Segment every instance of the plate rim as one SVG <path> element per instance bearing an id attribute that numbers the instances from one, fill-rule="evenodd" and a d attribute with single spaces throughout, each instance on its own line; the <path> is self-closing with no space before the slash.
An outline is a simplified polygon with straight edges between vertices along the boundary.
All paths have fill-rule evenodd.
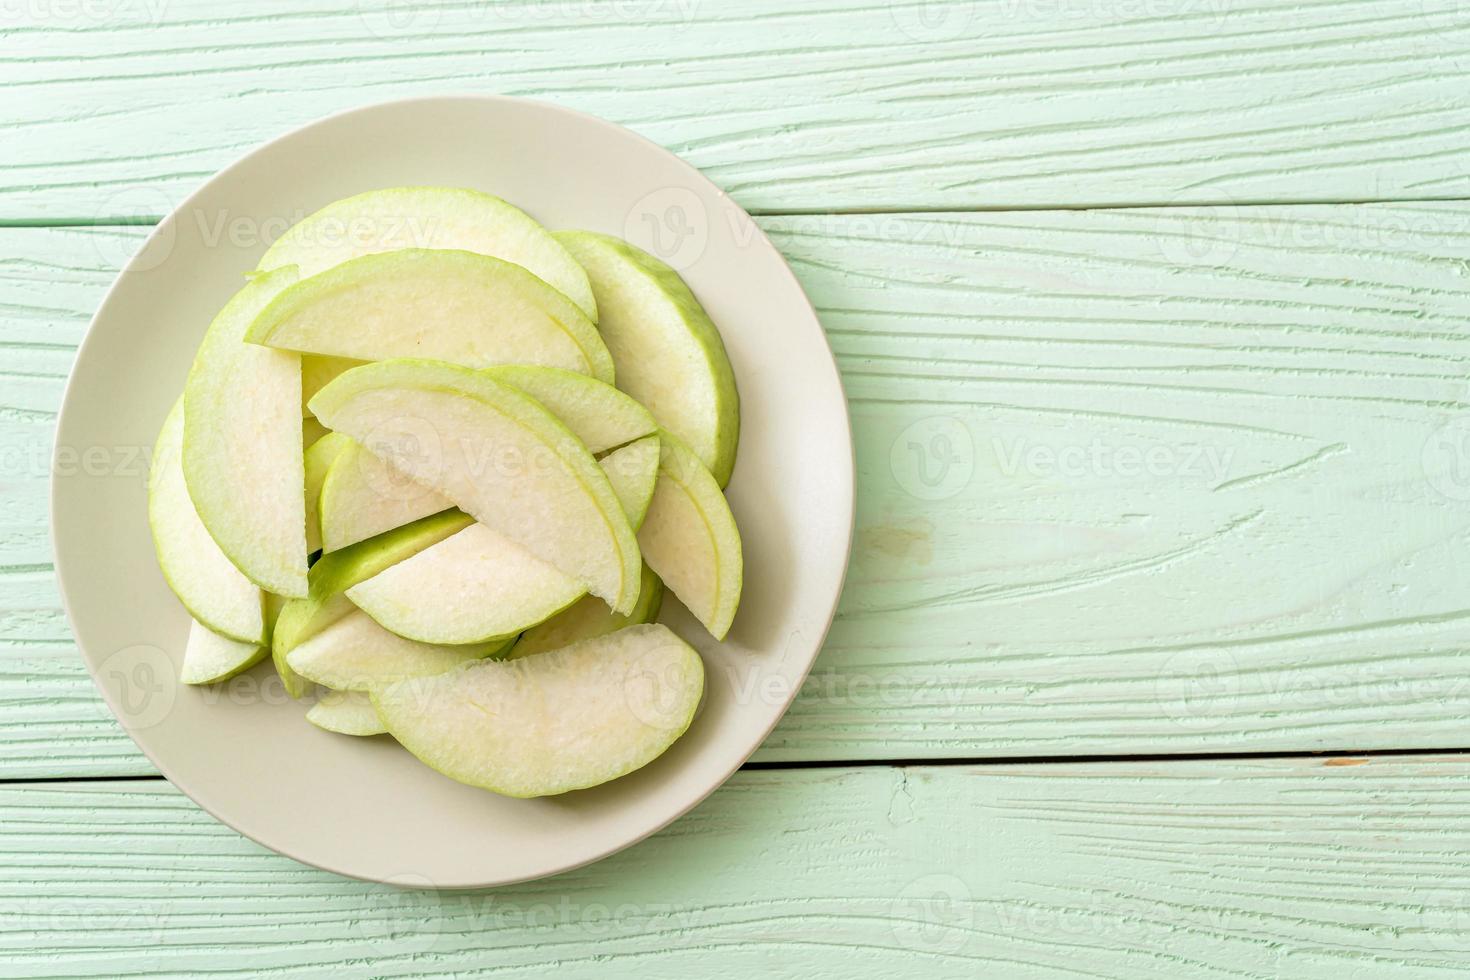
<path id="1" fill-rule="evenodd" d="M 177 791 L 219 823 L 261 847 L 312 868 L 354 880 L 416 890 L 447 892 L 506 886 L 557 876 L 593 864 L 649 839 L 698 807 L 739 772 L 786 716 L 813 669 L 832 628 L 850 568 L 856 521 L 856 461 L 850 402 L 832 344 L 816 310 L 786 258 L 752 216 L 707 175 L 673 151 L 627 127 L 595 115 L 546 100 L 487 93 L 453 92 L 384 100 L 353 106 L 307 121 L 254 146 L 209 175 L 155 224 L 111 281 L 88 322 L 67 374 L 52 432 L 48 501 L 48 535 L 58 592 L 71 636 L 95 688 L 120 727 L 163 778 Z M 794 288 L 822 339 L 832 379 L 842 400 L 841 423 L 847 462 L 840 474 L 846 485 L 839 498 L 847 510 L 840 574 L 813 649 L 782 708 L 737 761 L 688 802 L 642 832 L 546 871 L 474 883 L 426 884 L 365 875 L 318 861 L 287 848 L 260 840 L 193 795 L 145 745 L 127 724 L 105 685 L 98 683 L 95 669 L 78 636 L 67 579 L 69 574 L 59 546 L 57 516 L 62 433 L 72 401 L 82 397 L 76 382 L 77 367 L 86 356 L 100 322 L 118 290 L 162 232 L 216 182 L 252 158 L 319 126 L 390 107 L 458 102 L 519 105 L 593 125 L 622 138 L 631 138 L 674 162 L 694 182 L 702 185 L 744 216 L 759 241 L 778 260 L 780 272 Z"/>

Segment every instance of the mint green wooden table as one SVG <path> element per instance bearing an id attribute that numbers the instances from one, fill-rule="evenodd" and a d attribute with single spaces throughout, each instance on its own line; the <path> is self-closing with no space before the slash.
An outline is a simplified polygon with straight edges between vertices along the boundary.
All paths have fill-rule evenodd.
<path id="1" fill-rule="evenodd" d="M 1470 959 L 1470 572 L 1470 7 L 1456 0 L 908 0 L 520 2 L 33 0 L 0 6 L 0 977 L 615 976 L 1354 978 L 1462 976 Z M 753 213 L 789 258 L 819 310 L 845 376 L 858 443 L 859 515 L 853 566 L 839 617 L 807 690 L 748 770 L 667 832 L 606 862 L 551 880 L 480 894 L 407 893 L 336 878 L 268 853 L 215 822 L 157 777 L 96 698 L 60 611 L 46 537 L 51 428 L 74 350 L 97 300 L 150 224 L 232 157 L 278 132 L 344 107 L 410 94 L 467 90 L 552 99 L 627 124 L 696 163 Z"/>

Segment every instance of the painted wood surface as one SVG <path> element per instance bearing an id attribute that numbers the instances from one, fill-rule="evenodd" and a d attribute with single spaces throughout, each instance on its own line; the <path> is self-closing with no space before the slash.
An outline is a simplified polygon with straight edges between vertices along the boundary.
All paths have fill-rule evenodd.
<path id="1" fill-rule="evenodd" d="M 795 5 L 778 0 L 609 0 L 407 3 L 400 0 L 271 0 L 231 6 L 208 0 L 30 0 L 0 8 L 0 219 L 95 221 L 161 215 L 204 178 L 264 139 L 333 111 L 394 97 L 450 91 L 494 92 L 552 100 L 625 124 L 682 154 L 751 208 L 770 210 L 969 208 L 1463 197 L 1470 189 L 1470 12 L 1457 0 L 958 0 L 811 0 Z"/>
<path id="2" fill-rule="evenodd" d="M 819 308 L 847 382 L 859 451 L 859 518 L 852 572 L 834 631 L 806 690 L 758 757 L 767 761 L 1131 754 L 1171 752 L 1464 747 L 1470 702 L 1470 620 L 1456 557 L 1470 532 L 1470 206 L 1436 205 L 763 218 Z M 152 771 L 96 699 L 60 612 L 44 530 L 51 423 L 74 347 L 113 270 L 142 235 L 141 229 L 7 229 L 0 234 L 0 649 L 0 776 L 125 775 Z M 136 447 L 69 447 L 68 465 L 101 467 L 115 479 L 142 479 Z"/>
<path id="3" fill-rule="evenodd" d="M 779 761 L 1465 746 L 1470 622 L 1456 559 L 1470 528 L 1470 205 L 1426 201 L 1470 196 L 1470 9 L 1456 0 L 917 0 L 500 2 L 45 0 L 0 8 L 0 382 L 0 976 L 757 976 L 1377 978 L 1462 975 L 1470 956 L 1468 756 L 748 770 L 661 836 L 605 862 L 549 881 L 471 895 L 396 890 L 321 874 L 244 841 L 160 780 L 66 783 L 65 778 L 152 773 L 96 697 L 66 628 L 49 561 L 46 494 L 56 405 L 87 318 L 145 229 L 90 226 L 156 220 L 210 173 L 266 138 L 330 112 L 401 95 L 485 91 L 544 98 L 625 123 L 697 164 L 762 219 L 818 304 L 850 393 L 861 470 L 857 547 L 839 619 L 810 684 L 758 758 Z M 61 463 L 116 479 L 143 479 L 143 447 L 69 447 Z M 1261 207 L 1249 202 L 1369 201 L 1395 206 Z M 1087 212 L 1057 209 L 1142 204 L 1171 207 Z M 826 210 L 937 212 L 827 217 Z"/>
<path id="4" fill-rule="evenodd" d="M 1462 856 L 1470 842 L 1470 765 L 1462 759 L 1340 759 L 1258 762 L 831 769 L 745 772 L 665 833 L 601 863 L 543 882 L 484 892 L 435 893 L 359 883 L 310 869 L 243 840 L 160 781 L 0 787 L 0 955 L 7 977 L 542 977 L 701 977 L 1165 978 L 1377 980 L 1461 976 L 1470 946 L 1470 890 Z M 405 868 L 403 884 L 426 884 Z"/>

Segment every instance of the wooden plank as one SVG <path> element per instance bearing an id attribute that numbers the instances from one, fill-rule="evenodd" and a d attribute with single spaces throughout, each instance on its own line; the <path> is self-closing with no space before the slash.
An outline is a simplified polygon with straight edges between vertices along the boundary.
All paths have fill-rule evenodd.
<path id="1" fill-rule="evenodd" d="M 765 758 L 1092 754 L 1217 750 L 1462 746 L 1470 695 L 1470 613 L 1462 586 L 1470 501 L 1470 330 L 1470 208 L 1459 206 L 1126 211 L 868 219 L 866 226 L 791 218 L 772 224 L 815 299 L 842 363 L 859 444 L 860 515 L 850 584 L 814 688 L 765 747 Z"/>
<path id="2" fill-rule="evenodd" d="M 495 92 L 556 101 L 623 123 L 682 154 L 751 208 L 795 210 L 1029 207 L 1193 202 L 1463 198 L 1470 189 L 1470 12 L 1456 0 L 1142 0 L 1116 3 L 1010 0 L 813 0 L 794 6 L 781 0 L 591 0 L 548 4 L 527 0 L 406 4 L 390 0 L 268 0 L 234 8 L 203 0 L 15 3 L 0 14 L 0 131 L 0 219 L 156 217 L 211 173 L 254 145 L 322 115 L 372 101 L 449 91 Z"/>
<path id="3" fill-rule="evenodd" d="M 0 234 L 0 692 L 5 732 L 0 738 L 0 773 L 7 775 L 74 775 L 151 773 L 154 769 L 116 724 L 94 690 L 71 639 L 53 577 L 49 539 L 48 491 L 55 415 L 76 348 L 106 287 L 147 229 L 9 229 Z M 135 465 L 117 478 L 145 479 Z"/>
<path id="4" fill-rule="evenodd" d="M 485 892 L 434 893 L 360 883 L 306 868 L 238 837 L 162 782 L 6 786 L 0 790 L 0 960 L 6 977 L 408 977 L 453 976 L 608 977 L 892 976 L 1046 978 L 1261 978 L 1360 980 L 1461 976 L 1470 946 L 1464 849 L 1470 845 L 1470 762 L 1454 759 L 1307 760 L 744 772 L 669 831 L 604 862 L 546 881 Z M 425 884 L 406 868 L 403 883 Z"/>
<path id="5" fill-rule="evenodd" d="M 810 683 L 758 757 L 768 761 L 1464 746 L 1470 703 L 1470 622 L 1459 574 L 1470 518 L 1463 420 L 1469 417 L 1470 205 L 764 218 L 818 305 L 846 377 L 858 443 L 860 496 L 856 551 L 839 619 Z M 100 705 L 68 639 L 43 537 L 46 447 L 69 353 L 119 254 L 142 231 L 12 229 L 0 234 L 0 357 L 10 375 L 0 387 L 0 450 L 42 463 L 5 476 L 0 501 L 0 773 L 14 777 L 148 772 Z M 124 468 L 126 453 L 108 446 L 102 458 Z"/>

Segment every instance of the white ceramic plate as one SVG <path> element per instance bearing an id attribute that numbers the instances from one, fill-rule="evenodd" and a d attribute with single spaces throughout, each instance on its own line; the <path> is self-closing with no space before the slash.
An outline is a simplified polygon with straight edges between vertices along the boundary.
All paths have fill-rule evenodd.
<path id="1" fill-rule="evenodd" d="M 552 874 L 598 859 L 646 837 L 694 806 L 735 771 L 776 724 L 808 672 L 831 622 L 849 554 L 854 504 L 853 454 L 846 405 L 832 355 L 814 312 L 785 262 L 747 215 L 693 168 L 657 146 L 617 126 L 559 107 L 516 99 L 472 96 L 417 99 L 373 106 L 324 119 L 263 146 L 213 178 L 162 222 L 124 270 L 95 316 L 71 375 L 59 422 L 52 519 L 57 573 L 71 625 L 94 678 L 122 725 L 163 773 L 202 807 L 245 835 L 296 860 L 354 877 L 421 887 L 466 887 L 508 883 Z M 268 662 L 221 688 L 183 688 L 176 681 L 188 620 L 157 570 L 145 514 L 146 480 L 139 467 L 120 465 L 138 446 L 150 448 L 209 320 L 285 225 L 333 200 L 372 188 L 409 184 L 470 186 L 501 194 L 552 228 L 579 227 L 623 235 L 679 268 L 723 332 L 741 394 L 743 432 L 729 496 L 743 534 L 746 566 L 743 602 L 728 641 L 714 644 L 670 596 L 662 619 L 703 651 L 708 677 L 706 701 L 690 731 L 667 754 L 641 771 L 598 788 L 540 800 L 511 800 L 457 783 L 423 766 L 389 738 L 357 739 L 322 732 L 304 721 L 305 704 L 286 698 Z"/>

